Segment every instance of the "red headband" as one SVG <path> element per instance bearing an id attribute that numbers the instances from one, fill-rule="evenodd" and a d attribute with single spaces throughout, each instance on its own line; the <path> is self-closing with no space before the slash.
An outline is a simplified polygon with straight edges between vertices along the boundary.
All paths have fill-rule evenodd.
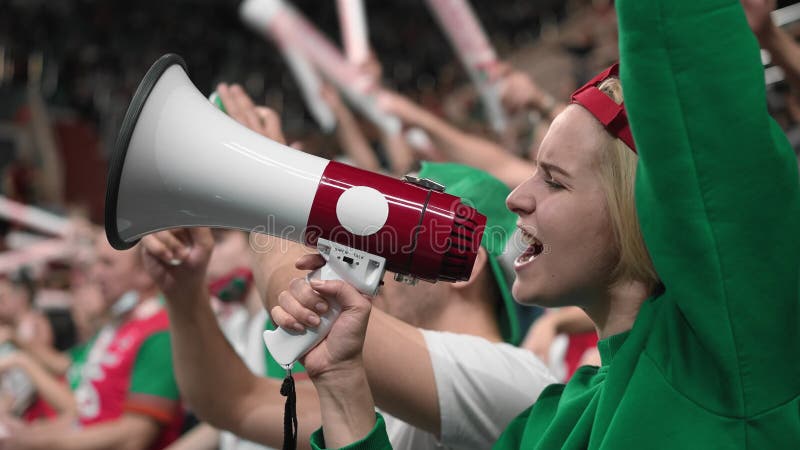
<path id="1" fill-rule="evenodd" d="M 624 103 L 618 104 L 607 95 L 598 89 L 597 85 L 612 77 L 618 77 L 619 63 L 613 65 L 595 77 L 571 95 L 571 103 L 576 103 L 582 106 L 600 121 L 608 132 L 621 140 L 636 154 L 636 149 L 624 106 Z"/>

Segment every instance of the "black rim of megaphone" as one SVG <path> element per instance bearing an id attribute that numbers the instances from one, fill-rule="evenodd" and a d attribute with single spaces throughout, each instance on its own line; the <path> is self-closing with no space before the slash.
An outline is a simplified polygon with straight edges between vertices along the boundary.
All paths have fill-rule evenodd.
<path id="1" fill-rule="evenodd" d="M 128 108 L 117 139 L 109 168 L 106 195 L 105 212 L 105 230 L 108 241 L 115 249 L 124 250 L 133 247 L 140 239 L 128 242 L 120 237 L 117 224 L 117 207 L 119 188 L 124 165 L 129 144 L 142 110 L 152 90 L 166 70 L 175 65 L 179 65 L 187 72 L 187 67 L 183 58 L 175 54 L 166 54 L 158 59 L 150 68 L 139 85 Z"/>

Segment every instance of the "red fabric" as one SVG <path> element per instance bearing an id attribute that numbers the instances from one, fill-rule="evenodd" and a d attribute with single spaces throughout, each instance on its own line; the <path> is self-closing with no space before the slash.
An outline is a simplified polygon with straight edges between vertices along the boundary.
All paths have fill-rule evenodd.
<path id="1" fill-rule="evenodd" d="M 571 97 L 571 103 L 579 104 L 588 110 L 606 129 L 609 133 L 623 141 L 628 147 L 636 153 L 636 149 L 624 106 L 624 103 L 618 104 L 596 87 L 606 79 L 618 76 L 619 64 L 614 64 L 574 92 Z"/>
<path id="2" fill-rule="evenodd" d="M 23 414 L 21 418 L 24 422 L 29 423 L 44 419 L 52 419 L 57 417 L 58 413 L 44 400 L 37 396 L 36 400 L 33 402 Z"/>
<path id="3" fill-rule="evenodd" d="M 596 347 L 599 339 L 596 332 L 593 331 L 585 333 L 569 335 L 569 342 L 565 356 L 565 364 L 567 373 L 565 382 L 570 379 L 579 366 L 580 361 L 586 351 L 594 347 Z"/>

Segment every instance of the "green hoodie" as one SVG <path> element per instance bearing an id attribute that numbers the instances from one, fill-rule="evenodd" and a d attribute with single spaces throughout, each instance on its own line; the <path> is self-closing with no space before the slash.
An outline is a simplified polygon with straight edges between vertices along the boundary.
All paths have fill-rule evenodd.
<path id="1" fill-rule="evenodd" d="M 767 114 L 764 76 L 756 41 L 748 27 L 739 0 L 618 0 L 622 82 L 628 114 L 640 157 L 636 182 L 636 204 L 645 241 L 666 292 L 645 302 L 631 330 L 599 342 L 603 367 L 581 367 L 567 385 L 552 385 L 543 392 L 536 403 L 511 423 L 494 447 L 502 449 L 800 449 L 800 188 L 795 157 L 778 125 Z M 390 448 L 381 420 L 366 439 L 347 448 Z M 315 434 L 315 444 L 322 444 L 321 433 Z"/>

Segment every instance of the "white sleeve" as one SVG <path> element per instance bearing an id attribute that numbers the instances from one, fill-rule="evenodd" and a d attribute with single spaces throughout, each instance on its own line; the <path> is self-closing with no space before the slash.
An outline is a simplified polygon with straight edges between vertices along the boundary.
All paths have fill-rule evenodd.
<path id="1" fill-rule="evenodd" d="M 445 447 L 457 449 L 489 449 L 510 422 L 533 403 L 545 387 L 557 381 L 549 370 L 532 352 L 503 343 L 494 343 L 479 337 L 451 333 L 422 330 L 430 354 L 438 392 L 441 420 L 441 434 L 440 441 Z"/>

